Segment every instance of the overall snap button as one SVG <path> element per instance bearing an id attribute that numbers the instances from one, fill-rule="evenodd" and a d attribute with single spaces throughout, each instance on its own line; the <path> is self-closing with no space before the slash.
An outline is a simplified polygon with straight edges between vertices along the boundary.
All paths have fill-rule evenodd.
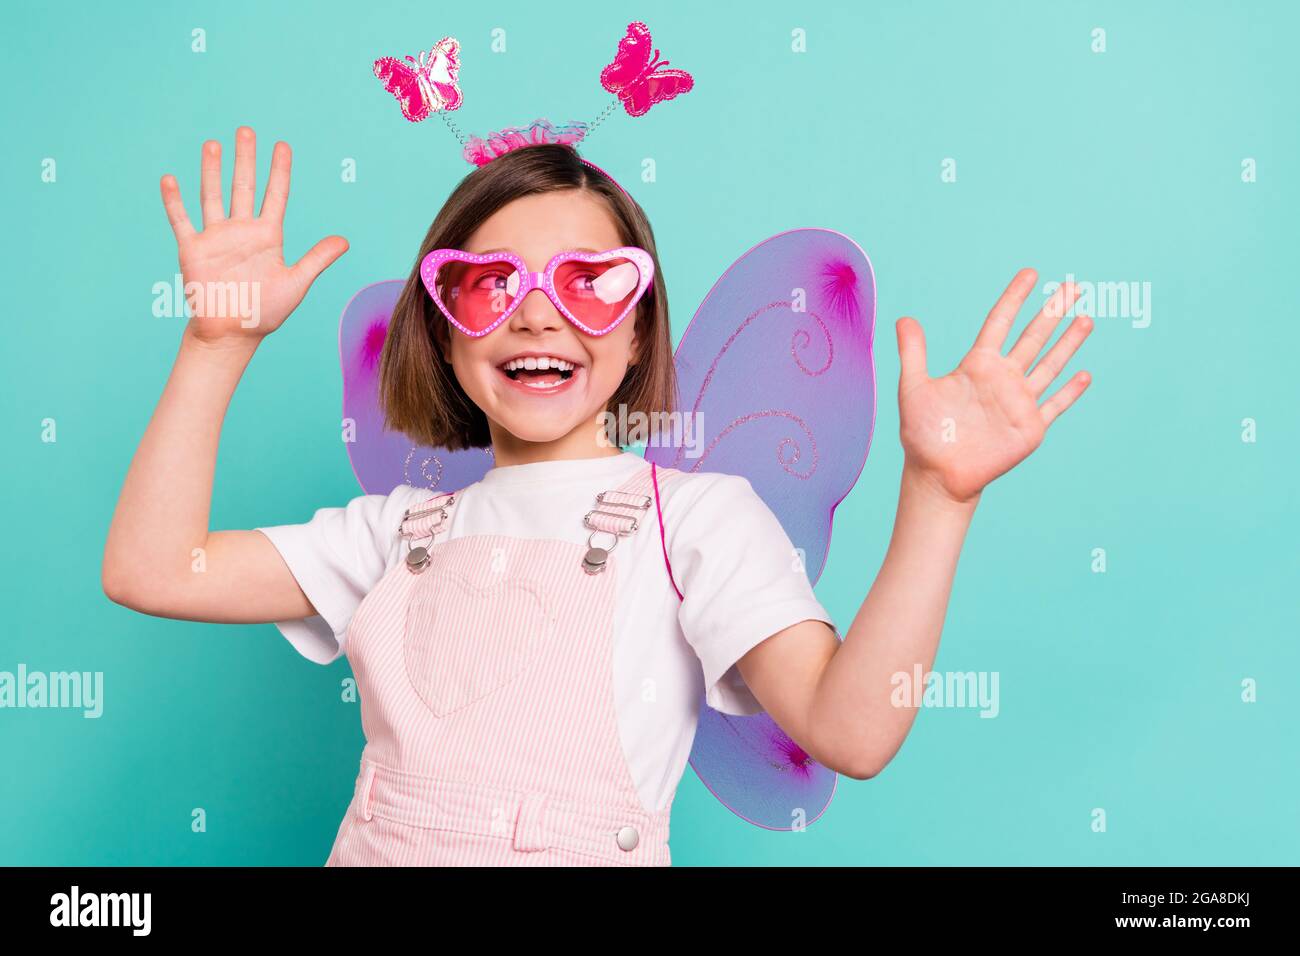
<path id="1" fill-rule="evenodd" d="M 631 851 L 639 844 L 639 835 L 637 830 L 631 826 L 624 826 L 618 831 L 616 839 L 619 847 L 625 851 Z"/>

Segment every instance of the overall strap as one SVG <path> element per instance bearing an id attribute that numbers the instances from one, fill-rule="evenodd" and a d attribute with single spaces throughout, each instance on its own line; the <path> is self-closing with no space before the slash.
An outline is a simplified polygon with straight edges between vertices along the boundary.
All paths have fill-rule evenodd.
<path id="1" fill-rule="evenodd" d="M 601 493 L 597 497 L 596 508 L 589 512 L 584 520 L 587 527 L 620 535 L 634 533 L 648 514 L 649 508 L 653 504 L 661 542 L 661 549 L 670 584 L 680 600 L 683 596 L 676 583 L 668 556 L 661 501 L 661 487 L 682 474 L 674 469 L 660 469 L 651 462 L 618 487 Z"/>
<path id="2" fill-rule="evenodd" d="M 448 526 L 451 514 L 460 492 L 458 491 L 438 493 L 407 510 L 399 523 L 398 536 L 414 541 L 434 537 Z"/>

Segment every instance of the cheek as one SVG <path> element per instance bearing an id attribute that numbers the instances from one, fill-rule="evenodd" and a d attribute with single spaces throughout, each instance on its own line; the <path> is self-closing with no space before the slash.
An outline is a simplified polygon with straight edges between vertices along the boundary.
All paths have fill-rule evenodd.
<path id="1" fill-rule="evenodd" d="M 462 335 L 452 335 L 449 344 L 449 358 L 453 371 L 461 385 L 468 392 L 474 389 L 476 383 L 487 381 L 492 370 L 488 365 L 487 352 L 480 341 L 470 339 Z"/>
<path id="2" fill-rule="evenodd" d="M 589 349 L 593 357 L 593 364 L 599 368 L 602 376 L 616 377 L 620 379 L 633 359 L 634 328 L 631 322 L 623 324 L 613 332 L 593 342 Z"/>

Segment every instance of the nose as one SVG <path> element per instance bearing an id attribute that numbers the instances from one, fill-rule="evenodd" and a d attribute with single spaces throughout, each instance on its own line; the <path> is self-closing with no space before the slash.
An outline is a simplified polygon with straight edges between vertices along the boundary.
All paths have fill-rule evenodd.
<path id="1" fill-rule="evenodd" d="M 533 288 L 526 293 L 511 319 L 511 326 L 518 331 L 543 331 L 561 328 L 563 324 L 563 317 L 540 286 L 541 274 L 534 276 Z"/>

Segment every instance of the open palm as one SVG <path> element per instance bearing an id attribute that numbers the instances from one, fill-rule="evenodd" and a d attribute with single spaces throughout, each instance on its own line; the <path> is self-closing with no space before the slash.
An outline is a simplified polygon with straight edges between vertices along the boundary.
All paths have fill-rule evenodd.
<path id="1" fill-rule="evenodd" d="M 907 464 L 927 476 L 944 493 L 956 501 L 971 501 L 994 479 L 1014 467 L 1038 447 L 1051 423 L 1080 396 L 1091 380 L 1087 372 L 1079 372 L 1040 405 L 1039 400 L 1092 329 L 1092 319 L 1079 315 L 1039 362 L 1037 358 L 1064 315 L 1079 297 L 1078 287 L 1064 284 L 1055 292 L 1005 356 L 1001 351 L 1018 312 L 1038 279 L 1033 269 L 1019 271 L 989 314 L 970 352 L 952 372 L 936 379 L 927 376 L 924 333 L 915 319 L 902 318 L 897 325 L 901 366 L 899 394 L 901 436 Z"/>
<path id="2" fill-rule="evenodd" d="M 254 215 L 256 168 L 256 141 L 253 129 L 241 126 L 236 134 L 236 148 L 229 217 L 224 208 L 221 175 L 221 145 L 215 140 L 203 144 L 200 193 L 203 230 L 198 232 L 188 219 L 175 176 L 165 175 L 160 183 L 163 203 L 178 244 L 178 258 L 192 312 L 190 328 L 198 338 L 209 341 L 263 336 L 275 330 L 303 299 L 315 278 L 349 248 L 346 240 L 336 235 L 321 240 L 294 265 L 286 265 L 283 254 L 283 221 L 289 193 L 291 150 L 286 142 L 276 143 L 260 214 Z"/>

